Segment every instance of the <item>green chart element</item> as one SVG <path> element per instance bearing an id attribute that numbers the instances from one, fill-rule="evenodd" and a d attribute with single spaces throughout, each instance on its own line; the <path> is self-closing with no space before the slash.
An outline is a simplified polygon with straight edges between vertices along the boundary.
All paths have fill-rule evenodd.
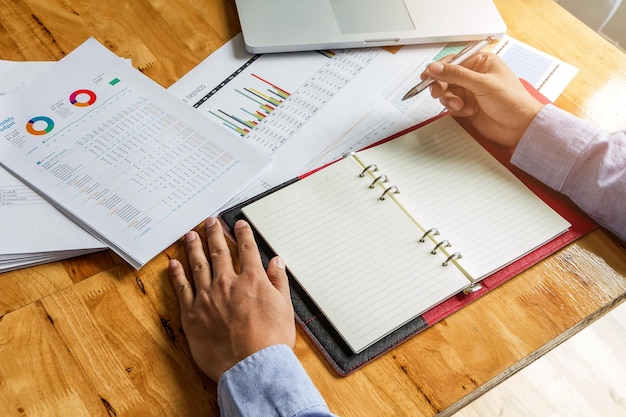
<path id="1" fill-rule="evenodd" d="M 459 53 L 467 44 L 468 43 L 448 43 L 433 59 L 433 61 L 437 61 L 444 57 L 448 55 L 455 54 Z"/>

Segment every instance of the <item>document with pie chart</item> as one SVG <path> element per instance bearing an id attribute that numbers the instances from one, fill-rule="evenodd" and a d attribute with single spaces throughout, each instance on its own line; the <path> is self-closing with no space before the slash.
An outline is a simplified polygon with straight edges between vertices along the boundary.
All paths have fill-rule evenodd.
<path id="1" fill-rule="evenodd" d="M 221 130 L 93 39 L 90 39 L 27 86 L 4 97 L 0 104 L 0 161 L 6 169 L 115 251 L 133 266 L 139 268 L 220 207 L 258 177 L 270 164 L 269 158 L 239 141 L 228 140 Z"/>

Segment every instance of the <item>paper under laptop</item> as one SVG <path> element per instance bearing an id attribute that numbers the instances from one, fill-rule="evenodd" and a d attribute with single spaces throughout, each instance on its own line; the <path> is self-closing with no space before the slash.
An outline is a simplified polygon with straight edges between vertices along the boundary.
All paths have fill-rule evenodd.
<path id="1" fill-rule="evenodd" d="M 265 53 L 397 45 L 466 41 L 492 36 L 498 38 L 505 34 L 506 26 L 492 0 L 279 0 L 235 0 L 247 51 L 254 54 Z"/>

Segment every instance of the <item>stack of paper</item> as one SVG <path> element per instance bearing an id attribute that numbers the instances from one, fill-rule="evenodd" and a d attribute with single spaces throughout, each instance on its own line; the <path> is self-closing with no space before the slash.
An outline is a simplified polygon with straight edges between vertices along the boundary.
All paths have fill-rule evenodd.
<path id="1" fill-rule="evenodd" d="M 11 254 L 13 266 L 23 264 L 24 259 L 43 249 L 37 246 L 40 233 L 57 233 L 57 240 L 44 250 L 55 244 L 67 255 L 66 248 L 71 251 L 109 247 L 134 267 L 139 268 L 199 223 L 254 180 L 269 166 L 270 159 L 241 142 L 228 140 L 210 122 L 135 69 L 125 63 L 92 38 L 61 61 L 53 64 L 29 84 L 2 96 L 0 102 L 0 162 L 12 174 L 60 210 L 83 230 L 73 225 L 57 230 L 44 226 L 47 221 L 56 221 L 49 206 L 44 214 L 24 212 L 25 221 L 34 224 L 34 236 L 25 239 L 27 250 Z M 9 194 L 16 201 L 35 201 L 26 189 L 14 188 Z M 85 231 L 98 240 L 86 236 Z M 9 239 L 16 237 L 6 233 Z"/>
<path id="2" fill-rule="evenodd" d="M 0 166 L 0 272 L 6 271 L 67 258 L 105 249 L 105 245 L 70 220 L 30 188 Z M 51 66 L 53 62 L 18 62 L 0 61 L 0 101 L 4 99 L 6 94 L 32 82 L 37 76 Z M 11 120 L 1 120 L 0 129 L 9 124 Z"/>

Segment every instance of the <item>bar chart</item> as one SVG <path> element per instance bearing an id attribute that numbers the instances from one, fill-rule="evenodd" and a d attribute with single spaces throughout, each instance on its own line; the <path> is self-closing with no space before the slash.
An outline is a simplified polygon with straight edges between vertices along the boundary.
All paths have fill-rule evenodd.
<path id="1" fill-rule="evenodd" d="M 342 50 L 333 52 L 327 51 L 311 54 L 305 59 L 295 61 L 296 68 L 278 75 L 263 61 L 270 61 L 272 57 L 254 56 L 207 94 L 196 102 L 194 106 L 207 114 L 231 133 L 244 139 L 270 156 L 274 153 L 305 125 L 308 121 L 361 72 L 376 56 L 378 52 L 374 49 L 368 53 L 363 51 Z M 295 74 L 307 76 L 297 82 L 291 78 Z"/>

